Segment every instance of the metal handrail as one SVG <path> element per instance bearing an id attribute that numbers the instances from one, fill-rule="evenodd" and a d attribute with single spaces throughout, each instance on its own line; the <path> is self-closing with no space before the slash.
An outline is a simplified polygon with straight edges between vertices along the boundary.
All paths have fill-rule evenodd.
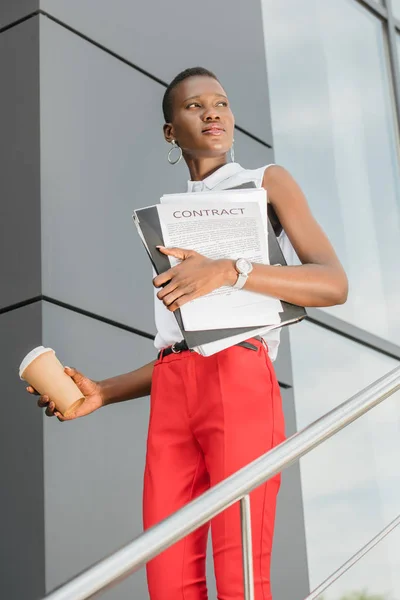
<path id="1" fill-rule="evenodd" d="M 338 432 L 400 389 L 400 366 L 393 370 L 301 431 L 206 492 L 163 521 L 146 531 L 133 541 L 107 558 L 98 563 L 48 595 L 45 600 L 84 600 L 92 597 L 100 591 L 105 590 L 135 572 L 158 554 L 190 533 L 236 502 L 241 501 L 254 489 L 296 461 L 318 445 Z"/>
<path id="2" fill-rule="evenodd" d="M 306 597 L 305 600 L 315 600 L 327 589 L 354 565 L 358 563 L 361 559 L 397 527 L 400 525 L 400 514 L 388 525 L 373 538 L 325 580 Z"/>

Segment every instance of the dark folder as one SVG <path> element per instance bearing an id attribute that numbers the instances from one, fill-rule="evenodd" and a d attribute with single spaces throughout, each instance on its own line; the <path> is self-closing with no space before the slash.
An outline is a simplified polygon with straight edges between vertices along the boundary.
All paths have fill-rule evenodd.
<path id="1" fill-rule="evenodd" d="M 159 274 L 164 272 L 171 268 L 169 258 L 156 249 L 157 245 L 164 245 L 157 207 L 153 206 L 135 210 L 133 216 L 136 224 L 140 229 L 146 243 L 145 247 L 155 271 Z M 174 313 L 181 332 L 189 347 L 192 348 L 229 337 L 248 332 L 250 338 L 252 333 L 264 325 L 256 326 L 213 330 L 195 331 L 185 331 L 179 307 Z M 271 223 L 268 217 L 268 240 L 270 264 L 279 264 L 283 266 L 287 264 Z M 302 320 L 306 315 L 305 308 L 281 301 L 283 310 L 280 314 L 281 322 L 276 328 Z M 256 187 L 253 181 L 230 189 L 243 189 Z"/>

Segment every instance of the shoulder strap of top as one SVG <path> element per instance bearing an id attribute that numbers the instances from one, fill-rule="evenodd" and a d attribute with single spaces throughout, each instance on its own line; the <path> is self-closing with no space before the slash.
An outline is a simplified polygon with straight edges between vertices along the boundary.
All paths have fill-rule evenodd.
<path id="1" fill-rule="evenodd" d="M 273 207 L 269 201 L 267 207 L 268 217 L 270 221 L 273 228 L 274 232 L 277 237 L 283 232 L 283 228 L 275 211 Z M 260 187 L 261 187 L 265 171 L 270 167 L 275 165 L 275 163 L 271 163 L 263 168 L 263 172 L 261 180 Z"/>
<path id="2" fill-rule="evenodd" d="M 244 171 L 243 176 L 244 177 L 248 177 L 254 181 L 256 185 L 256 187 L 261 188 L 265 171 L 270 167 L 275 165 L 272 163 L 265 166 L 258 168 L 254 170 L 248 170 Z"/>

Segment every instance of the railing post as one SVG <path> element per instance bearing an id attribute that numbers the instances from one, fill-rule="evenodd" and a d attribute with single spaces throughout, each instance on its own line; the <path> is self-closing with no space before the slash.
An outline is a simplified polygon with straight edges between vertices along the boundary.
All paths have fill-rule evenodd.
<path id="1" fill-rule="evenodd" d="M 254 600 L 254 581 L 253 568 L 252 545 L 251 520 L 250 503 L 250 499 L 249 495 L 245 495 L 240 501 L 241 517 L 242 545 L 243 572 L 244 588 L 244 596 L 245 600 Z"/>

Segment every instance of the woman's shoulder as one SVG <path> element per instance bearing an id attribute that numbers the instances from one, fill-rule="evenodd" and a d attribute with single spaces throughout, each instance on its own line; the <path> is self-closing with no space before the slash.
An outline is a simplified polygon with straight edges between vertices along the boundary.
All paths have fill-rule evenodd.
<path id="1" fill-rule="evenodd" d="M 277 169 L 274 169 L 280 167 L 275 163 L 269 163 L 255 169 L 249 169 L 243 168 L 243 170 L 240 174 L 241 178 L 245 181 L 254 181 L 257 187 L 262 187 L 265 176 L 268 171 L 272 172 Z"/>

